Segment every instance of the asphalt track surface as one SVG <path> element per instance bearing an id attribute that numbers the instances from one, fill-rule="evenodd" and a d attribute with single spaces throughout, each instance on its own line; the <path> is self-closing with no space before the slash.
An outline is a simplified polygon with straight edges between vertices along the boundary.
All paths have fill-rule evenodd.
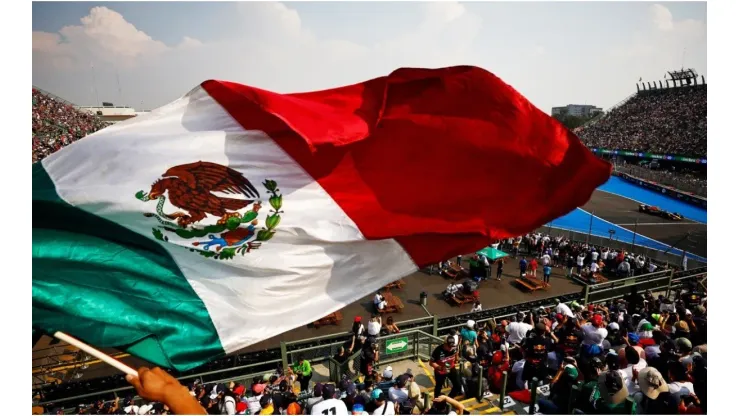
<path id="1" fill-rule="evenodd" d="M 638 220 L 637 233 L 706 257 L 706 225 L 687 220 L 676 222 L 637 212 L 639 203 L 607 192 L 595 191 L 590 201 L 582 208 L 606 220 L 632 230 L 636 219 Z M 484 309 L 513 305 L 529 301 L 581 291 L 581 287 L 564 277 L 563 269 L 553 269 L 549 290 L 526 293 L 516 287 L 514 281 L 518 273 L 518 262 L 510 259 L 505 265 L 502 281 L 491 280 L 482 283 L 479 289 L 481 302 Z M 443 300 L 441 294 L 451 281 L 437 275 L 416 272 L 404 278 L 406 285 L 403 289 L 394 289 L 393 293 L 404 302 L 405 307 L 402 313 L 393 314 L 395 322 L 428 316 L 419 303 L 420 292 L 424 291 L 428 293 L 427 309 L 440 318 L 469 312 L 473 305 L 465 305 L 461 307 L 451 306 Z M 355 316 L 361 316 L 365 325 L 372 312 L 372 295 L 368 295 L 342 309 L 343 321 L 337 326 L 326 326 L 319 329 L 306 325 L 243 349 L 239 353 L 269 349 L 279 347 L 281 341 L 292 341 L 349 331 Z M 83 379 L 105 376 L 118 371 L 104 364 L 93 364 L 83 373 Z M 50 339 L 44 336 L 33 348 L 34 365 L 42 364 Z M 144 361 L 130 356 L 119 359 L 132 367 L 147 365 Z M 689 238 L 685 238 L 688 231 L 693 235 Z M 111 354 L 116 352 L 110 349 L 104 349 Z M 57 367 L 64 367 L 61 362 Z"/>
<path id="2" fill-rule="evenodd" d="M 594 215 L 632 231 L 637 221 L 637 233 L 677 248 L 707 258 L 707 224 L 685 219 L 679 222 L 644 213 L 640 213 L 638 208 L 640 203 L 614 194 L 597 190 L 587 204 L 582 207 L 585 211 L 591 212 L 593 209 Z"/>

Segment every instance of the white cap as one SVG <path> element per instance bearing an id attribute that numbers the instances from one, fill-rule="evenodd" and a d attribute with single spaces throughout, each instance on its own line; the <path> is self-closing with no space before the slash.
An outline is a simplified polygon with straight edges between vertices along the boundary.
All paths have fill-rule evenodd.
<path id="1" fill-rule="evenodd" d="M 619 330 L 619 324 L 615 322 L 612 322 L 608 325 L 608 329 L 615 330 Z"/>
<path id="2" fill-rule="evenodd" d="M 392 366 L 387 366 L 384 371 L 382 375 L 383 378 L 389 379 L 393 378 L 393 375 Z"/>
<path id="3" fill-rule="evenodd" d="M 473 329 L 475 326 L 475 321 L 473 320 L 468 320 L 467 323 L 467 327 L 471 329 Z"/>

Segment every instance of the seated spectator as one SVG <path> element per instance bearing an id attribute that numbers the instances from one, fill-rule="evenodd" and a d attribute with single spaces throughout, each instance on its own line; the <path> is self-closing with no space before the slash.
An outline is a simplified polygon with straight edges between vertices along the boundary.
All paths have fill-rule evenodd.
<path id="1" fill-rule="evenodd" d="M 377 312 L 378 311 L 382 311 L 386 308 L 387 303 L 384 297 L 381 293 L 381 291 L 377 291 L 375 296 L 374 299 L 374 304 Z"/>
<path id="2" fill-rule="evenodd" d="M 386 320 L 385 330 L 389 333 L 391 334 L 395 333 L 399 333 L 401 332 L 397 325 L 394 322 L 394 320 L 392 316 L 388 316 Z"/>
<path id="3" fill-rule="evenodd" d="M 641 391 L 635 395 L 635 401 L 638 405 L 641 414 L 678 414 L 678 402 L 673 395 L 669 392 L 667 384 L 658 370 L 651 367 L 646 367 L 639 372 L 637 376 L 637 382 Z"/>
<path id="4" fill-rule="evenodd" d="M 542 413 L 546 414 L 567 414 L 570 400 L 572 387 L 577 384 L 579 373 L 574 359 L 571 363 L 562 365 L 552 380 L 549 398 L 543 398 L 538 400 L 538 404 Z"/>
<path id="5" fill-rule="evenodd" d="M 595 409 L 598 413 L 615 415 L 620 414 L 636 414 L 636 404 L 631 400 L 625 384 L 621 375 L 618 371 L 609 371 L 599 375 L 598 384 L 599 397 L 596 401 Z"/>
<path id="6" fill-rule="evenodd" d="M 311 415 L 320 415 L 324 414 L 339 415 L 348 415 L 348 411 L 344 402 L 336 398 L 336 387 L 332 384 L 324 384 L 322 390 L 322 398 L 323 400 L 313 405 L 311 409 Z"/>

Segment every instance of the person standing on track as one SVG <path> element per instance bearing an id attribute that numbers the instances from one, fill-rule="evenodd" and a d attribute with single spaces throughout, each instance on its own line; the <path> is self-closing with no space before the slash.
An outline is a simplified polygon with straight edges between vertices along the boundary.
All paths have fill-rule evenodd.
<path id="1" fill-rule="evenodd" d="M 500 281 L 501 281 L 501 279 L 503 271 L 503 265 L 504 261 L 505 260 L 501 259 L 497 262 L 497 280 Z"/>
<path id="2" fill-rule="evenodd" d="M 459 379 L 459 375 L 456 367 L 457 361 L 457 353 L 455 347 L 456 342 L 454 336 L 448 336 L 444 344 L 437 346 L 431 355 L 429 363 L 434 370 L 435 383 L 434 397 L 440 397 L 441 391 L 447 378 L 451 381 L 452 387 L 449 396 L 455 397 L 461 393 L 461 385 Z"/>

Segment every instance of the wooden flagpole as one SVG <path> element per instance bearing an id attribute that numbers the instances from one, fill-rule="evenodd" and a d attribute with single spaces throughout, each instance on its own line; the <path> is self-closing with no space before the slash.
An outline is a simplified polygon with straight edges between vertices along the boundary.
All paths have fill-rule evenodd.
<path id="1" fill-rule="evenodd" d="M 138 372 L 132 368 L 126 365 L 112 357 L 81 341 L 62 332 L 58 331 L 52 335 L 56 338 L 66 342 L 74 346 L 100 360 L 112 366 L 126 374 L 138 377 Z"/>

